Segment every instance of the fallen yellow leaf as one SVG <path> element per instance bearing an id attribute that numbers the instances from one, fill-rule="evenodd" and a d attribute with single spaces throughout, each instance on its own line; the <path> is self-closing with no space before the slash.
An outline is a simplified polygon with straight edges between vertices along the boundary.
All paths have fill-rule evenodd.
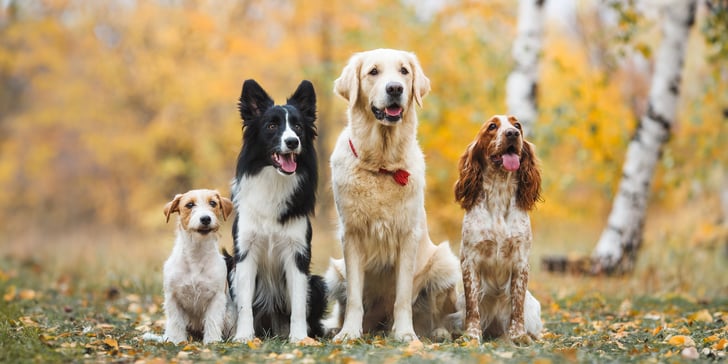
<path id="1" fill-rule="evenodd" d="M 24 289 L 19 292 L 18 297 L 22 300 L 31 300 L 35 298 L 36 298 L 36 293 L 34 290 L 28 289 Z"/>
<path id="2" fill-rule="evenodd" d="M 712 349 L 717 350 L 722 350 L 726 349 L 727 346 L 728 348 L 728 339 L 726 339 L 724 338 L 719 341 L 711 346 Z"/>
<path id="3" fill-rule="evenodd" d="M 699 311 L 692 314 L 688 316 L 688 319 L 694 321 L 709 323 L 713 321 L 713 316 L 709 313 L 707 309 L 706 309 Z"/>
<path id="4" fill-rule="evenodd" d="M 677 335 L 670 337 L 667 341 L 670 345 L 677 346 L 695 346 L 695 342 L 694 341 L 691 337 L 684 335 Z"/>
<path id="5" fill-rule="evenodd" d="M 17 289 L 16 288 L 14 285 L 9 285 L 11 286 L 7 287 L 6 292 L 3 297 L 4 301 L 8 302 L 14 299 L 15 298 Z"/>
<path id="6" fill-rule="evenodd" d="M 662 326 L 659 326 L 655 327 L 652 331 L 652 335 L 655 336 L 662 331 Z"/>
<path id="7" fill-rule="evenodd" d="M 191 352 L 195 352 L 199 351 L 199 348 L 197 346 L 190 344 L 186 344 L 182 349 L 182 351 Z"/>
<path id="8" fill-rule="evenodd" d="M 106 345 L 108 346 L 112 349 L 114 349 L 118 350 L 119 348 L 117 340 L 109 337 L 101 341 Z"/>
<path id="9" fill-rule="evenodd" d="M 260 339 L 256 337 L 256 338 L 247 342 L 247 346 L 251 349 L 258 349 L 261 345 L 262 343 Z"/>
<path id="10" fill-rule="evenodd" d="M 320 342 L 312 338 L 308 337 L 306 337 L 297 343 L 298 346 L 321 346 L 324 345 Z"/>
<path id="11" fill-rule="evenodd" d="M 714 341 L 718 341 L 721 339 L 716 335 L 712 335 L 703 339 L 703 342 L 707 343 L 716 342 Z"/>

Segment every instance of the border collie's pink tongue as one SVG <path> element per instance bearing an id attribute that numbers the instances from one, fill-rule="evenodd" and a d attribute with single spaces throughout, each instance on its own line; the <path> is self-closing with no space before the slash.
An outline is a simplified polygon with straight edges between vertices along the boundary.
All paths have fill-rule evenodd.
<path id="1" fill-rule="evenodd" d="M 296 171 L 297 165 L 294 154 L 292 153 L 282 155 L 278 154 L 275 155 L 276 162 L 280 165 L 281 170 L 287 173 L 292 173 Z"/>
<path id="2" fill-rule="evenodd" d="M 507 170 L 511 172 L 518 170 L 520 166 L 520 163 L 519 156 L 515 154 L 504 154 L 503 156 L 502 154 L 502 159 L 503 167 Z"/>
<path id="3" fill-rule="evenodd" d="M 399 116 L 402 112 L 402 108 L 398 106 L 394 107 L 386 107 L 385 109 L 385 113 L 389 116 Z"/>

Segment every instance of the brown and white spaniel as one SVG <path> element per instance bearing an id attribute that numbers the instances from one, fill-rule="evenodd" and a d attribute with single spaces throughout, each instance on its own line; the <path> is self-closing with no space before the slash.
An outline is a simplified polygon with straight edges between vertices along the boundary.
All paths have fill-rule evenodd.
<path id="1" fill-rule="evenodd" d="M 460 255 L 466 306 L 465 335 L 476 339 L 505 337 L 518 344 L 530 344 L 531 338 L 538 339 L 543 326 L 540 317 L 540 304 L 527 290 L 529 271 L 528 257 L 532 242 L 532 232 L 528 213 L 540 198 L 541 178 L 533 145 L 524 139 L 521 125 L 514 116 L 495 115 L 483 125 L 474 141 L 469 145 L 459 161 L 459 178 L 455 186 L 456 200 L 465 211 L 462 228 L 462 242 Z"/>

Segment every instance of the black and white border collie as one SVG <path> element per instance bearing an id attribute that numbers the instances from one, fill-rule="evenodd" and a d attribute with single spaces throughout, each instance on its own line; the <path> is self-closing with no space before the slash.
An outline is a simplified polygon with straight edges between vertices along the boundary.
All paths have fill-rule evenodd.
<path id="1" fill-rule="evenodd" d="M 238 310 L 237 330 L 234 339 L 241 342 L 251 341 L 256 336 L 287 336 L 291 342 L 299 342 L 324 335 L 321 320 L 326 308 L 326 286 L 320 276 L 310 274 L 312 228 L 309 218 L 314 212 L 318 173 L 314 142 L 316 135 L 316 97 L 312 82 L 303 80 L 285 105 L 277 105 L 255 80 L 245 80 L 239 102 L 239 108 L 243 123 L 243 145 L 237 160 L 236 175 L 232 182 L 232 195 L 237 214 L 233 227 L 234 251 L 234 268 L 229 276 L 231 293 Z"/>

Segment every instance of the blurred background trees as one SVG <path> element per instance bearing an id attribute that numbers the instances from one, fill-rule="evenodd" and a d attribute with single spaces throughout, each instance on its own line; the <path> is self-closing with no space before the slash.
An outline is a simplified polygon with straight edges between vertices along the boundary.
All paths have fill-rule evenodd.
<path id="1" fill-rule="evenodd" d="M 514 1 L 330 1 L 250 0 L 238 2 L 167 0 L 6 0 L 0 4 L 0 214 L 0 237 L 32 227 L 57 232 L 89 226 L 111 226 L 127 231 L 159 230 L 163 223 L 161 208 L 175 193 L 204 186 L 227 192 L 242 134 L 236 105 L 243 79 L 255 78 L 281 103 L 303 78 L 313 80 L 318 96 L 322 187 L 319 196 L 315 242 L 335 246 L 327 157 L 338 133 L 345 123 L 345 103 L 333 96 L 332 84 L 351 53 L 381 46 L 415 51 L 433 85 L 420 113 L 419 139 L 427 158 L 427 205 L 433 239 L 459 241 L 462 214 L 451 196 L 458 158 L 489 115 L 506 112 L 506 80 L 514 64 L 511 51 L 516 34 L 518 7 Z M 610 2 L 549 0 L 545 10 L 538 93 L 539 118 L 530 134 L 544 165 L 544 201 L 533 216 L 537 245 L 587 252 L 594 246 L 607 215 L 620 178 L 626 147 L 645 108 L 658 40 L 660 19 L 647 2 L 623 1 Z M 648 209 L 675 215 L 675 224 L 709 236 L 719 227 L 719 190 L 728 172 L 728 154 L 723 149 L 728 141 L 728 75 L 725 1 L 699 1 L 695 31 L 691 32 L 683 74 L 683 87 L 671 140 L 666 144 L 652 186 Z M 696 218 L 684 218 L 679 214 L 694 201 L 700 202 Z M 314 249 L 314 254 L 337 255 L 328 249 Z"/>

